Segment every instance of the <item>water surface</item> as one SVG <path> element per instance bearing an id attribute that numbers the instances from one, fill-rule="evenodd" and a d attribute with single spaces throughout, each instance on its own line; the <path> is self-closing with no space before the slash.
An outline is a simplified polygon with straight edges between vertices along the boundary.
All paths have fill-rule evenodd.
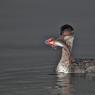
<path id="1" fill-rule="evenodd" d="M 57 52 L 53 52 L 56 51 L 51 49 L 49 50 L 42 50 L 36 49 L 38 50 L 28 49 L 17 49 L 3 48 L 0 55 L 0 95 L 95 95 L 95 78 L 94 74 L 84 75 L 86 74 L 70 74 L 66 75 L 60 74 L 62 75 L 56 75 L 55 71 L 57 64 L 58 60 L 59 60 L 57 55 L 56 57 Z M 53 55 L 54 57 L 54 58 L 52 57 Z"/>

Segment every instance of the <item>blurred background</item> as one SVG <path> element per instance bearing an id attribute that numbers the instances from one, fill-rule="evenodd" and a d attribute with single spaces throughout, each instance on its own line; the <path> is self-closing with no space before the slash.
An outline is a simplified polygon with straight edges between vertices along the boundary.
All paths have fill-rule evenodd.
<path id="1" fill-rule="evenodd" d="M 59 36 L 59 30 L 61 25 L 67 24 L 71 24 L 75 29 L 75 35 L 76 39 L 75 40 L 74 51 L 75 57 L 89 57 L 94 58 L 95 54 L 95 41 L 94 43 L 95 37 L 94 38 L 95 32 L 95 7 L 94 5 L 95 1 L 93 0 L 71 0 L 73 1 L 67 0 L 1 0 L 0 3 L 0 42 L 1 54 L 4 54 L 4 52 L 2 52 L 2 49 L 9 48 L 9 49 L 20 48 L 25 49 L 23 48 L 31 49 L 36 52 L 36 50 L 41 49 L 43 53 L 44 52 L 46 52 L 42 50 L 47 48 L 44 44 L 44 40 L 52 36 Z"/>

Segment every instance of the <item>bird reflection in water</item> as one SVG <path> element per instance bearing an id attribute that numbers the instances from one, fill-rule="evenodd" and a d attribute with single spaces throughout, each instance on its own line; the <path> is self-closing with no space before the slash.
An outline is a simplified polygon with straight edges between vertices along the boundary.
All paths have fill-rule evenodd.
<path id="1" fill-rule="evenodd" d="M 95 73 L 93 73 L 81 74 L 83 73 L 77 74 L 78 73 L 74 74 L 75 73 L 72 74 L 68 73 L 70 74 L 66 74 L 60 73 L 61 74 L 57 74 L 57 77 L 55 85 L 54 84 L 52 95 L 77 95 L 74 93 L 78 93 L 76 92 L 80 90 L 81 92 L 81 89 L 76 89 L 75 82 L 76 81 L 78 80 L 76 79 L 84 81 L 83 80 L 85 81 L 83 82 L 87 81 L 88 83 L 88 80 L 92 80 L 90 81 L 95 80 Z"/>
<path id="2" fill-rule="evenodd" d="M 71 75 L 69 74 L 65 74 L 61 73 L 57 75 L 57 77 L 56 84 L 54 88 L 53 95 L 74 95 L 74 90 L 71 78 Z"/>

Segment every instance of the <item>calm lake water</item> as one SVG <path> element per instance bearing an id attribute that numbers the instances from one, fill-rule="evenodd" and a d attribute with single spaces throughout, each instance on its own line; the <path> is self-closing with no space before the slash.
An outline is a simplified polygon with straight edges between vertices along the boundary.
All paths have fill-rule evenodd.
<path id="1" fill-rule="evenodd" d="M 91 75 L 93 74 L 88 75 L 80 74 L 60 75 L 56 75 L 55 70 L 59 59 L 58 58 L 57 53 L 59 53 L 54 51 L 56 50 L 48 49 L 44 50 L 34 49 L 34 50 L 30 48 L 30 49 L 23 48 L 17 49 L 19 48 L 13 49 L 7 48 L 3 48 L 2 50 L 1 48 L 0 59 L 0 95 L 95 95 L 95 76 Z"/>

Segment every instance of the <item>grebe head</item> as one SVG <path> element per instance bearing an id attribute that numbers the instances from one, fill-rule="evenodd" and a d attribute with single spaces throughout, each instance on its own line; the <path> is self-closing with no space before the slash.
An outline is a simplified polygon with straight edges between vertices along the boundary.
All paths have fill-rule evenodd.
<path id="1" fill-rule="evenodd" d="M 66 39 L 67 39 L 71 36 L 73 36 L 74 32 L 73 33 L 74 29 L 71 25 L 66 24 L 62 26 L 61 25 L 60 31 L 61 39 L 65 40 Z"/>

